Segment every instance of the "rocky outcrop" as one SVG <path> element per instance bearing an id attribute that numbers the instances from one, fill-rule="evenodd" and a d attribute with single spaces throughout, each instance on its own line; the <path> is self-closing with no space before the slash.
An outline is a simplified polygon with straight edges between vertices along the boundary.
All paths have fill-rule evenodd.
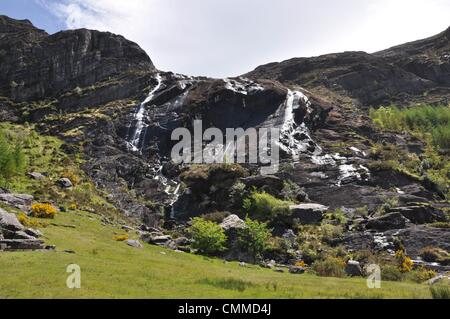
<path id="1" fill-rule="evenodd" d="M 401 229 L 405 228 L 409 220 L 402 215 L 403 214 L 396 212 L 398 213 L 390 213 L 380 217 L 374 218 L 368 221 L 366 225 L 366 229 L 371 229 L 379 231 L 384 231 L 392 229 Z"/>
<path id="2" fill-rule="evenodd" d="M 322 221 L 324 217 L 324 213 L 328 210 L 328 207 L 319 204 L 315 204 L 311 203 L 312 204 L 307 204 L 293 205 L 289 207 L 291 214 L 292 219 L 297 219 L 300 224 L 318 224 Z"/>
<path id="3" fill-rule="evenodd" d="M 31 209 L 31 205 L 34 197 L 32 195 L 24 194 L 2 193 L 0 193 L 0 202 L 1 202 L 8 206 L 19 209 L 26 212 L 30 210 Z"/>
<path id="4" fill-rule="evenodd" d="M 81 95 L 80 90 L 94 85 L 111 86 L 114 81 L 116 87 L 120 87 L 120 78 L 127 74 L 135 73 L 141 71 L 153 71 L 154 67 L 150 59 L 144 51 L 137 45 L 120 36 L 109 33 L 83 29 L 77 30 L 63 31 L 50 36 L 45 32 L 36 28 L 28 20 L 20 21 L 11 19 L 5 16 L 0 16 L 0 37 L 1 41 L 0 50 L 0 95 L 10 97 L 15 101 L 29 101 L 58 97 L 77 88 L 75 94 Z M 103 103 L 118 98 L 117 96 L 106 97 L 102 100 L 97 101 Z M 124 92 L 123 97 L 131 95 L 132 91 Z"/>
<path id="5" fill-rule="evenodd" d="M 41 235 L 41 233 L 32 229 L 27 229 L 19 222 L 14 214 L 8 213 L 2 209 L 0 209 L 0 251 L 3 250 L 11 251 L 12 250 L 31 250 L 44 249 L 44 245 L 43 241 L 38 239 Z"/>
<path id="6" fill-rule="evenodd" d="M 264 78 L 275 79 L 283 83 L 293 83 L 312 90 L 331 91 L 344 96 L 348 94 L 358 102 L 361 106 L 389 104 L 393 102 L 423 101 L 423 93 L 427 93 L 427 99 L 446 105 L 449 101 L 448 96 L 450 88 L 450 60 L 449 56 L 450 48 L 449 31 L 447 30 L 435 36 L 402 45 L 372 54 L 361 52 L 348 52 L 326 55 L 310 58 L 296 58 L 277 63 L 271 63 L 260 66 L 245 76 L 252 78 Z"/>
<path id="7" fill-rule="evenodd" d="M 397 207 L 390 210 L 391 213 L 399 213 L 415 224 L 424 224 L 438 222 L 444 222 L 447 220 L 444 212 L 429 205 L 420 205 L 416 206 Z"/>

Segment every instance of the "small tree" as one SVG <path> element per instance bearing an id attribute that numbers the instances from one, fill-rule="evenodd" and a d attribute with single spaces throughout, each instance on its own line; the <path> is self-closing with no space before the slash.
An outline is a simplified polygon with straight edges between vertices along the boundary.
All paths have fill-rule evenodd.
<path id="1" fill-rule="evenodd" d="M 217 253 L 225 250 L 225 245 L 227 238 L 225 234 L 223 229 L 216 223 L 197 217 L 193 219 L 192 225 L 189 229 L 193 240 L 192 244 L 192 248 L 196 249 L 200 252 L 208 255 Z"/>
<path id="2" fill-rule="evenodd" d="M 245 222 L 247 227 L 239 231 L 239 243 L 241 247 L 251 254 L 252 257 L 255 262 L 264 252 L 267 248 L 270 239 L 272 235 L 270 231 L 267 226 L 267 223 L 263 223 L 256 221 L 247 218 Z"/>

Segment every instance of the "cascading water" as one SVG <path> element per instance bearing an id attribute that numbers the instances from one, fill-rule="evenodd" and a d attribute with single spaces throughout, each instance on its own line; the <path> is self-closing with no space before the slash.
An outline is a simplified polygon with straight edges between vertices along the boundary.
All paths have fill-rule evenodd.
<path id="1" fill-rule="evenodd" d="M 155 93 L 159 90 L 162 84 L 162 78 L 159 72 L 156 76 L 157 84 L 149 94 L 145 100 L 141 103 L 134 117 L 135 123 L 136 121 L 134 132 L 130 140 L 129 139 L 129 144 L 132 150 L 136 152 L 141 151 L 143 146 L 142 137 L 144 129 L 146 126 L 144 119 L 145 114 L 146 110 L 146 105 L 151 102 L 154 97 Z"/>
<path id="2" fill-rule="evenodd" d="M 333 155 L 324 153 L 322 148 L 312 139 L 308 128 L 305 123 L 297 124 L 295 120 L 295 110 L 300 107 L 300 102 L 304 103 L 309 114 L 311 111 L 311 103 L 307 97 L 302 92 L 289 90 L 284 105 L 284 122 L 281 131 L 281 141 L 280 148 L 288 154 L 292 156 L 294 162 L 299 160 L 302 154 L 308 157 L 314 163 L 318 165 L 323 165 L 336 166 L 339 171 L 339 176 L 335 184 L 340 187 L 347 181 L 352 179 L 363 180 L 365 176 L 369 176 L 369 170 L 365 167 L 361 165 L 357 167 L 348 162 L 347 158 L 343 157 L 338 153 Z M 356 155 L 366 155 L 362 152 L 357 152 L 353 150 Z"/>

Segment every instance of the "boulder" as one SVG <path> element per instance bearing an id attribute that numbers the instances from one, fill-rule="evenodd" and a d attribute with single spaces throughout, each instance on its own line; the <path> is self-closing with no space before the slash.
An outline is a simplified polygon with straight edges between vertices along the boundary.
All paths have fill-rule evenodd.
<path id="1" fill-rule="evenodd" d="M 298 219 L 301 224 L 319 224 L 323 219 L 323 215 L 328 209 L 328 207 L 323 205 L 310 203 L 311 204 L 304 204 L 294 205 L 290 206 L 291 218 Z"/>
<path id="2" fill-rule="evenodd" d="M 143 245 L 139 242 L 141 241 L 135 240 L 127 240 L 126 243 L 129 246 L 136 248 L 143 248 Z"/>
<path id="3" fill-rule="evenodd" d="M 36 239 L 31 240 L 27 239 L 2 239 L 4 240 L 0 240 L 0 246 L 4 246 L 4 250 L 34 250 L 43 249 L 44 245 L 43 241 Z"/>
<path id="4" fill-rule="evenodd" d="M 42 180 L 46 177 L 42 174 L 37 172 L 29 172 L 31 173 L 27 173 L 27 176 L 33 179 L 38 180 Z"/>
<path id="5" fill-rule="evenodd" d="M 350 260 L 347 263 L 345 270 L 346 274 L 350 276 L 363 276 L 363 272 L 360 264 L 358 261 Z"/>
<path id="6" fill-rule="evenodd" d="M 433 207 L 428 205 L 413 206 L 398 207 L 391 209 L 390 212 L 395 213 L 399 213 L 415 224 L 422 224 L 446 221 L 446 217 L 444 212 Z"/>
<path id="7" fill-rule="evenodd" d="M 34 198 L 32 195 L 22 194 L 4 193 L 0 194 L 0 202 L 2 202 L 7 205 L 24 211 L 28 211 L 31 209 L 31 205 Z"/>
<path id="8" fill-rule="evenodd" d="M 15 232 L 16 231 L 20 231 L 24 230 L 24 226 L 20 223 L 15 215 L 7 212 L 0 208 L 0 229 L 2 229 Z"/>
<path id="9" fill-rule="evenodd" d="M 30 235 L 23 231 L 18 231 L 16 232 L 15 232 L 12 239 L 20 239 L 33 240 L 37 239 L 35 237 Z"/>
<path id="10" fill-rule="evenodd" d="M 220 225 L 225 231 L 236 230 L 240 229 L 244 229 L 247 227 L 244 220 L 240 219 L 237 215 L 230 215 L 224 219 Z"/>
<path id="11" fill-rule="evenodd" d="M 41 231 L 35 229 L 29 228 L 27 229 L 25 229 L 25 233 L 36 238 L 42 237 L 43 235 Z"/>
<path id="12" fill-rule="evenodd" d="M 172 241 L 172 237 L 168 235 L 155 235 L 144 233 L 146 234 L 141 235 L 141 240 L 145 242 L 153 245 L 164 246 L 170 242 Z"/>
<path id="13" fill-rule="evenodd" d="M 190 244 L 190 240 L 188 238 L 184 237 L 181 237 L 177 238 L 173 241 L 175 242 L 177 246 L 188 246 Z"/>
<path id="14" fill-rule="evenodd" d="M 73 187 L 73 183 L 69 180 L 71 179 L 66 178 L 62 178 L 57 181 L 57 185 L 61 187 L 62 188 L 69 188 Z"/>
<path id="15" fill-rule="evenodd" d="M 255 188 L 259 190 L 264 191 L 272 195 L 277 196 L 283 191 L 284 184 L 283 180 L 278 177 L 271 175 L 255 175 L 257 176 L 252 176 L 245 178 L 241 178 L 241 182 L 245 184 L 247 188 L 251 189 Z"/>
<path id="16" fill-rule="evenodd" d="M 406 227 L 408 220 L 400 213 L 390 213 L 380 217 L 374 218 L 369 220 L 366 225 L 366 229 L 381 231 L 384 231 L 394 229 L 403 229 Z"/>
<path id="17" fill-rule="evenodd" d="M 289 269 L 289 273 L 294 274 L 301 274 L 305 273 L 305 269 L 304 267 L 296 266 L 290 266 Z"/>

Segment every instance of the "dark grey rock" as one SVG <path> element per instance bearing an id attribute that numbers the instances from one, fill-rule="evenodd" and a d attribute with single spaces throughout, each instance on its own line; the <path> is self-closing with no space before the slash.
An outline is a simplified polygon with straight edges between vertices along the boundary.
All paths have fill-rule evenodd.
<path id="1" fill-rule="evenodd" d="M 320 223 L 323 219 L 323 215 L 328 209 L 328 207 L 323 205 L 310 203 L 312 204 L 302 204 L 290 206 L 291 217 L 298 220 L 301 224 L 316 224 Z"/>
<path id="2" fill-rule="evenodd" d="M 350 260 L 347 263 L 345 270 L 346 274 L 350 276 L 362 276 L 363 274 L 363 272 L 360 264 L 358 261 Z"/>
<path id="3" fill-rule="evenodd" d="M 398 213 L 390 213 L 380 217 L 374 218 L 369 220 L 366 225 L 366 229 L 368 229 L 380 231 L 384 231 L 392 229 L 401 229 L 406 228 L 408 221 L 402 214 Z"/>
<path id="4" fill-rule="evenodd" d="M 57 181 L 57 185 L 63 188 L 69 188 L 73 187 L 73 183 L 69 180 L 71 179 L 66 178 L 62 178 Z"/>
<path id="5" fill-rule="evenodd" d="M 401 214 L 415 224 L 423 224 L 437 222 L 442 222 L 446 221 L 446 217 L 444 212 L 431 206 L 427 205 L 422 205 L 420 206 L 415 206 L 397 207 L 390 210 L 390 212 L 395 213 L 399 213 Z"/>
<path id="6" fill-rule="evenodd" d="M 294 274 L 301 274 L 305 273 L 305 269 L 304 267 L 294 266 L 290 266 L 289 269 L 289 273 Z"/>

